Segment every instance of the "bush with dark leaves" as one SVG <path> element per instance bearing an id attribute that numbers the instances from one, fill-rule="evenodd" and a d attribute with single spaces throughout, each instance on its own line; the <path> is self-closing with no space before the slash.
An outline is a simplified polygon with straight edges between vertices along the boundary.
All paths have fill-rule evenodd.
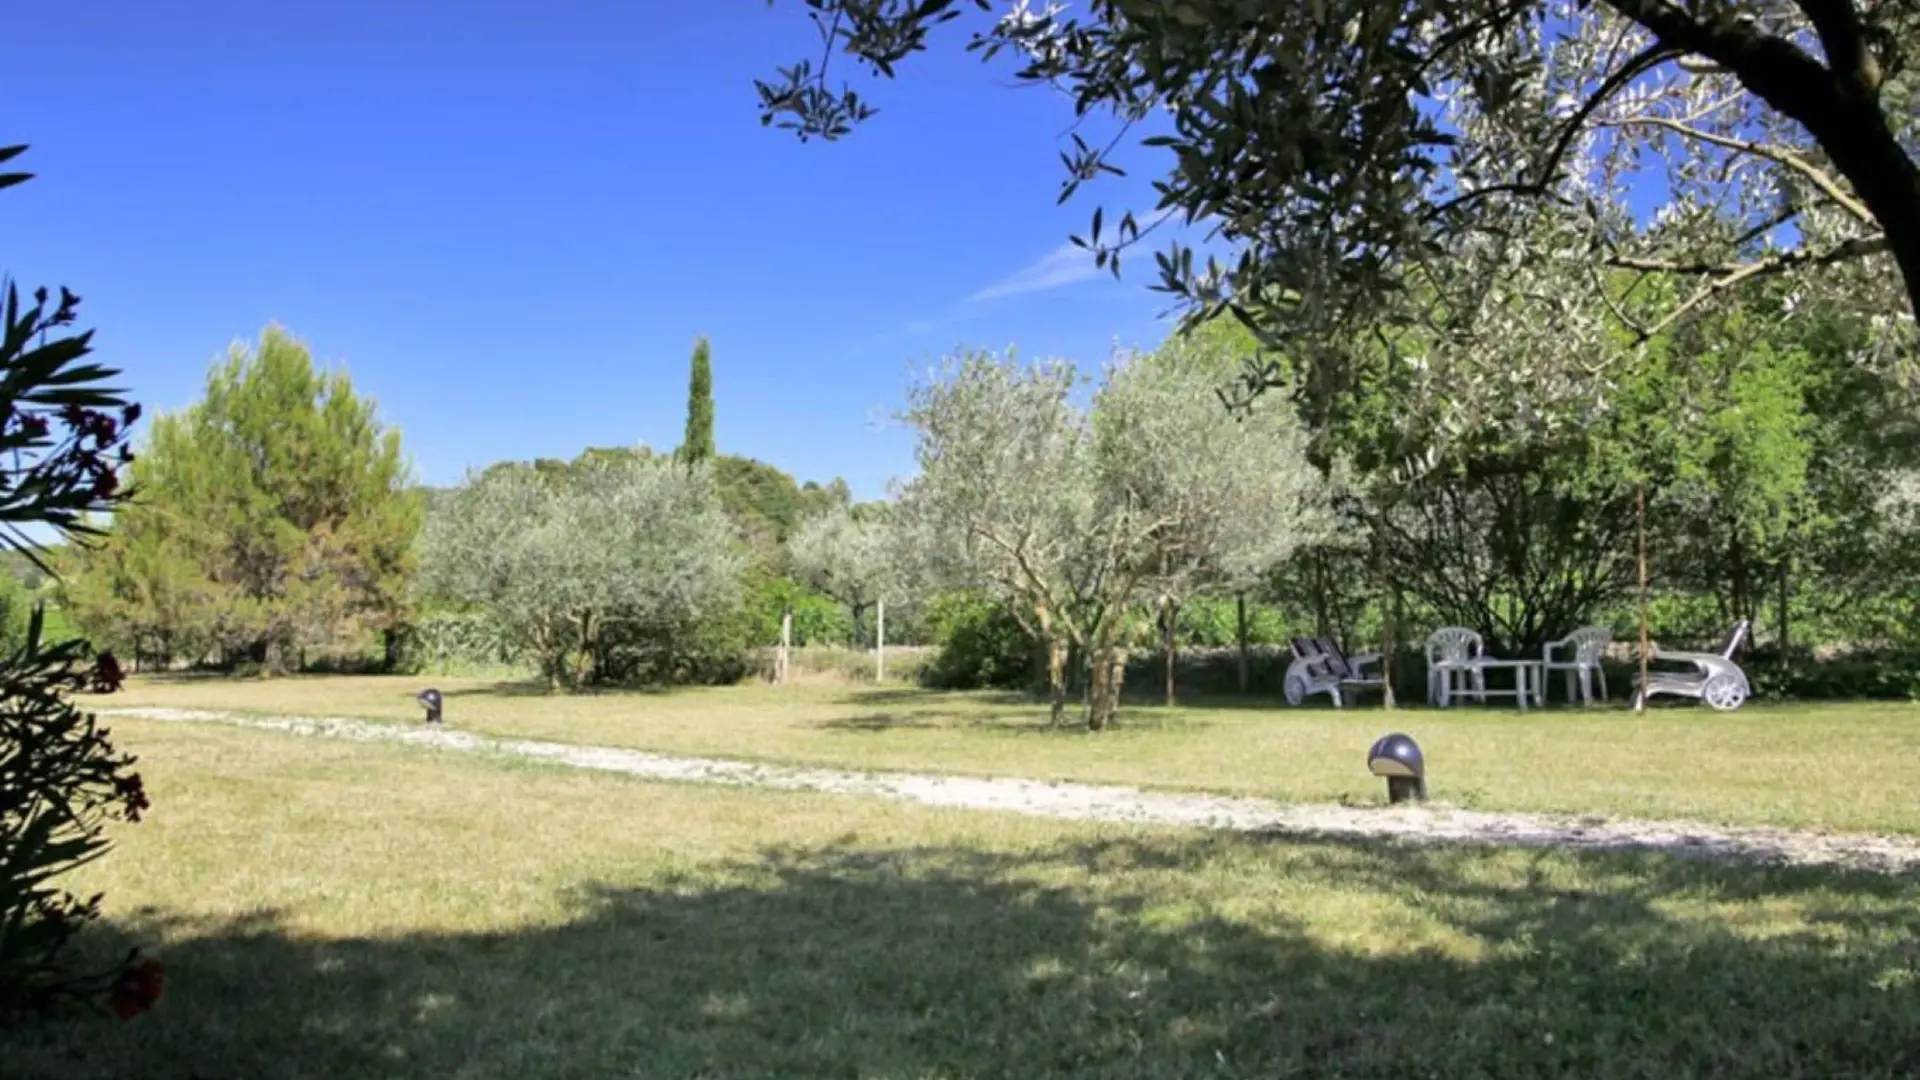
<path id="1" fill-rule="evenodd" d="M 59 886 L 63 875 L 104 855 L 112 845 L 105 828 L 113 820 L 137 821 L 149 805 L 132 757 L 116 751 L 106 730 L 71 700 L 77 691 L 110 692 L 120 686 L 121 670 L 111 654 L 94 655 L 85 641 L 47 642 L 43 611 L 35 610 L 23 641 L 0 658 L 0 1017 L 85 1002 L 129 1017 L 157 1001 L 162 977 L 157 965 L 135 953 L 104 971 L 73 970 L 64 953 L 75 932 L 100 914 L 101 896 L 78 898 Z M 79 300 L 63 287 L 56 298 L 39 288 L 25 307 L 15 286 L 6 282 L 0 295 L 0 546 L 21 552 L 44 570 L 44 532 L 81 542 L 98 532 L 88 516 L 112 509 L 128 496 L 119 486 L 120 468 L 129 460 L 127 432 L 140 410 L 109 384 L 120 373 L 89 361 L 92 332 L 72 332 Z M 25 181 L 27 174 L 0 171 L 0 189 Z M 25 147 L 0 147 L 0 165 L 16 157 Z"/>

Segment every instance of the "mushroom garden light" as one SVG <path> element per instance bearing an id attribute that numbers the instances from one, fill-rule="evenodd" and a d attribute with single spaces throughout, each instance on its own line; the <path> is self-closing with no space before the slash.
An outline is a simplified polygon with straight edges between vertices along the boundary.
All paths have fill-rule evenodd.
<path id="1" fill-rule="evenodd" d="M 1393 805 L 1408 800 L 1425 801 L 1427 797 L 1423 754 L 1417 744 L 1407 735 L 1392 732 L 1373 743 L 1368 754 L 1368 767 L 1372 775 L 1387 778 L 1389 801 Z"/>
<path id="2" fill-rule="evenodd" d="M 439 725 L 442 721 L 442 709 L 443 701 L 441 693 L 437 689 L 429 688 L 424 690 L 417 695 L 417 700 L 426 710 L 425 722 L 432 725 Z"/>

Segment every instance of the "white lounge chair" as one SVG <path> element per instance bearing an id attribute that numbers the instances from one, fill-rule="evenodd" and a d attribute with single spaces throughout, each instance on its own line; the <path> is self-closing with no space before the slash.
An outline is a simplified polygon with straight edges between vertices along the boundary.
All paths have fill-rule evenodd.
<path id="1" fill-rule="evenodd" d="M 1594 683 L 1598 683 L 1600 699 L 1607 700 L 1608 693 L 1604 671 L 1601 666 L 1602 656 L 1613 638 L 1610 630 L 1598 626 L 1588 626 L 1576 630 L 1562 639 L 1544 645 L 1539 705 L 1545 706 L 1545 686 L 1553 671 L 1564 671 L 1568 702 L 1578 699 L 1588 705 L 1594 700 Z"/>
<path id="2" fill-rule="evenodd" d="M 1691 671 L 1648 671 L 1646 685 L 1637 687 L 1633 705 L 1635 710 L 1643 710 L 1648 697 L 1661 694 L 1696 698 L 1719 711 L 1732 711 L 1744 704 L 1751 692 L 1749 680 L 1733 658 L 1744 646 L 1751 622 L 1743 619 L 1734 625 L 1714 652 L 1668 652 L 1656 649 L 1649 654 L 1649 661 L 1683 662 L 1693 666 Z"/>
<path id="3" fill-rule="evenodd" d="M 1343 708 L 1347 694 L 1370 689 L 1384 690 L 1384 675 L 1366 672 L 1367 667 L 1381 661 L 1381 654 L 1359 654 L 1347 658 L 1331 639 L 1291 638 L 1289 647 L 1294 657 L 1283 682 L 1284 696 L 1289 705 L 1301 705 L 1310 696 L 1322 693 L 1328 694 L 1336 708 Z"/>

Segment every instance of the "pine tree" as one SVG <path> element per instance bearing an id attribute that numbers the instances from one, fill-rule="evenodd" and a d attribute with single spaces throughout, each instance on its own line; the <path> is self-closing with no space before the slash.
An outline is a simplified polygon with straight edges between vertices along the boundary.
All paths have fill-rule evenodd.
<path id="1" fill-rule="evenodd" d="M 105 543 L 81 559 L 67 594 L 76 617 L 88 631 L 148 648 L 159 655 L 248 657 L 274 672 L 293 666 L 307 646 L 326 647 L 392 628 L 402 619 L 421 507 L 395 430 L 378 420 L 373 400 L 357 395 L 346 373 L 318 371 L 306 346 L 278 327 L 268 327 L 253 351 L 239 344 L 209 372 L 204 398 L 181 413 L 160 417 L 130 473 L 143 498 L 118 512 Z"/>
<path id="2" fill-rule="evenodd" d="M 696 341 L 691 363 L 688 397 L 687 417 L 683 444 L 678 453 L 679 458 L 688 465 L 711 459 L 715 454 L 714 429 L 714 408 L 712 396 L 712 378 L 709 342 L 704 336 Z"/>

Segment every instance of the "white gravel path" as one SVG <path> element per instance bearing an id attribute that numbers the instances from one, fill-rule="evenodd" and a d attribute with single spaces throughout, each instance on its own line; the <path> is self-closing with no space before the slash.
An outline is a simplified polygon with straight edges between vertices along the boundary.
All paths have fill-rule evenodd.
<path id="1" fill-rule="evenodd" d="M 1776 828 L 1707 826 L 1690 823 L 1461 810 L 1437 805 L 1393 808 L 1283 803 L 1259 798 L 1156 792 L 1124 786 L 765 765 L 733 760 L 672 756 L 615 748 L 492 738 L 455 730 L 330 717 L 257 716 L 211 711 L 153 708 L 99 709 L 100 714 L 164 721 L 226 724 L 298 735 L 400 743 L 476 753 L 508 755 L 665 781 L 872 796 L 933 806 L 1008 812 L 1052 818 L 1237 831 L 1602 850 L 1656 849 L 1689 856 L 1731 858 L 1780 864 L 1838 865 L 1889 872 L 1920 870 L 1920 839 L 1859 834 L 1825 834 Z"/>

